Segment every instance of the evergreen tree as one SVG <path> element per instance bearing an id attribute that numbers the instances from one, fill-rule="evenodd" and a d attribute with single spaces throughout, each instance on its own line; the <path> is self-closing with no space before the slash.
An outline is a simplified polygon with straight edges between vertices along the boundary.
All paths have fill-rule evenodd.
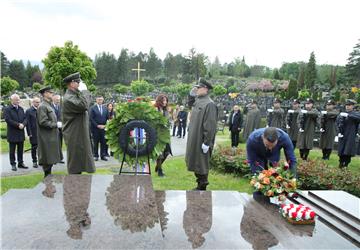
<path id="1" fill-rule="evenodd" d="M 222 68 L 219 58 L 216 56 L 213 63 L 209 65 L 209 69 L 208 70 L 212 77 L 216 77 L 220 76 L 222 69 Z"/>
<path id="2" fill-rule="evenodd" d="M 330 87 L 331 89 L 336 88 L 337 82 L 336 83 L 337 77 L 337 67 L 332 66 L 330 76 Z"/>
<path id="3" fill-rule="evenodd" d="M 97 76 L 95 82 L 97 85 L 102 84 L 112 84 L 118 81 L 118 77 L 117 70 L 118 68 L 117 61 L 114 55 L 109 53 L 102 52 L 101 54 L 97 54 L 95 57 L 94 64 L 97 74 Z"/>
<path id="4" fill-rule="evenodd" d="M 158 58 L 158 57 L 154 51 L 153 48 L 151 48 L 148 55 L 147 56 L 146 61 L 144 66 L 146 70 L 146 73 L 150 78 L 155 79 L 156 76 L 160 75 L 160 74 L 162 71 L 162 60 Z"/>
<path id="5" fill-rule="evenodd" d="M 289 83 L 288 88 L 286 92 L 286 95 L 287 99 L 291 99 L 299 97 L 298 96 L 298 92 L 297 81 L 293 78 L 291 78 Z"/>
<path id="6" fill-rule="evenodd" d="M 38 65 L 36 65 L 32 66 L 30 62 L 28 60 L 26 67 L 25 72 L 26 70 L 27 77 L 28 87 L 32 87 L 33 83 L 36 82 L 41 83 L 42 81 L 42 76 L 41 71 Z"/>
<path id="7" fill-rule="evenodd" d="M 250 67 L 246 64 L 244 56 L 241 61 L 239 58 L 237 58 L 235 59 L 234 72 L 235 76 L 243 77 L 247 77 L 250 76 Z"/>
<path id="8" fill-rule="evenodd" d="M 298 84 L 298 89 L 303 89 L 305 86 L 305 67 L 304 65 L 300 65 L 299 68 L 300 68 L 299 71 L 298 82 L 297 86 Z"/>
<path id="9" fill-rule="evenodd" d="M 24 64 L 22 60 L 12 60 L 9 66 L 9 77 L 17 81 L 20 85 L 20 87 L 21 89 L 27 86 L 28 86 L 28 78 L 26 73 Z"/>
<path id="10" fill-rule="evenodd" d="M 3 76 L 8 76 L 9 72 L 9 69 L 10 63 L 5 55 L 1 50 L 0 52 L 1 61 L 0 74 L 0 78 L 5 77 Z"/>
<path id="11" fill-rule="evenodd" d="M 131 75 L 130 71 L 131 71 L 129 63 L 129 59 L 128 50 L 126 49 L 122 49 L 117 61 L 118 80 L 119 81 L 122 83 L 127 83 L 127 85 L 130 81 L 130 75 Z"/>
<path id="12" fill-rule="evenodd" d="M 273 71 L 273 79 L 280 80 L 280 76 L 279 72 L 277 68 L 276 67 Z"/>
<path id="13" fill-rule="evenodd" d="M 348 57 L 348 62 L 346 66 L 346 74 L 351 83 L 360 83 L 360 38 L 359 41 L 355 46 L 350 54 L 349 59 Z"/>
<path id="14" fill-rule="evenodd" d="M 308 89 L 313 89 L 316 82 L 317 76 L 316 63 L 315 56 L 314 52 L 311 52 L 310 58 L 308 63 L 307 64 L 305 74 L 305 87 Z"/>

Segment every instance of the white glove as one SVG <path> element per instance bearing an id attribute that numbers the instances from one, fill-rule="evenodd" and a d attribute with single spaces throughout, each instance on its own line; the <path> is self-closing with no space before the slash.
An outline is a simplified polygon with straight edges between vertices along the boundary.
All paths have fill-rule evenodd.
<path id="1" fill-rule="evenodd" d="M 57 122 L 57 128 L 62 128 L 62 122 Z"/>
<path id="2" fill-rule="evenodd" d="M 209 148 L 209 146 L 208 146 L 203 143 L 202 142 L 202 147 L 201 145 L 203 153 L 206 154 L 208 152 Z"/>
<path id="3" fill-rule="evenodd" d="M 340 116 L 344 117 L 348 117 L 348 113 L 344 112 L 342 112 L 341 111 Z"/>
<path id="4" fill-rule="evenodd" d="M 198 88 L 194 87 L 190 90 L 189 94 L 190 96 L 195 97 L 196 97 L 197 89 Z"/>
<path id="5" fill-rule="evenodd" d="M 309 112 L 306 110 L 301 110 L 301 113 L 305 114 Z"/>
<path id="6" fill-rule="evenodd" d="M 322 128 L 320 128 L 320 132 L 322 133 L 326 131 Z"/>
<path id="7" fill-rule="evenodd" d="M 290 126 L 288 125 L 285 126 L 287 127 L 285 128 L 290 129 Z"/>
<path id="8" fill-rule="evenodd" d="M 294 110 L 290 109 L 289 108 L 288 113 L 294 113 Z"/>
<path id="9" fill-rule="evenodd" d="M 79 85 L 79 89 L 78 87 L 79 91 L 87 90 L 87 87 L 85 83 L 81 81 L 80 81 Z"/>
<path id="10" fill-rule="evenodd" d="M 299 131 L 301 133 L 305 132 L 304 131 L 304 130 L 300 128 Z"/>
<path id="11" fill-rule="evenodd" d="M 270 113 L 273 112 L 273 109 L 268 109 L 266 110 Z"/>
<path id="12" fill-rule="evenodd" d="M 270 127 L 268 126 L 270 125 L 266 125 L 266 128 Z"/>
<path id="13" fill-rule="evenodd" d="M 342 138 L 344 136 L 340 133 L 338 133 L 338 138 Z"/>
<path id="14" fill-rule="evenodd" d="M 326 113 L 327 115 L 327 111 L 321 111 L 321 114 L 325 115 Z"/>

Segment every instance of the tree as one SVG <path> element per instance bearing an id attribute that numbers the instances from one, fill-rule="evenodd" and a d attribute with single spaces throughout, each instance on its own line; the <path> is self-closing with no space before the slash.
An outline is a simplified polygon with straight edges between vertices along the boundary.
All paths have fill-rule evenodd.
<path id="1" fill-rule="evenodd" d="M 80 72 L 82 80 L 89 86 L 95 80 L 96 76 L 96 71 L 94 67 L 90 58 L 83 52 L 79 49 L 77 45 L 73 45 L 73 41 L 68 41 L 64 43 L 64 47 L 52 47 L 48 53 L 46 58 L 42 60 L 44 64 L 44 78 L 46 83 L 51 85 L 59 89 L 64 89 L 63 78 L 71 74 L 76 72 Z"/>
<path id="2" fill-rule="evenodd" d="M 0 78 L 5 77 L 3 76 L 8 76 L 9 72 L 9 69 L 10 63 L 5 55 L 2 51 L 0 51 L 1 63 L 0 71 L 1 75 L 0 73 Z"/>
<path id="3" fill-rule="evenodd" d="M 246 65 L 245 60 L 244 56 L 241 61 L 240 58 L 236 58 L 235 60 L 234 71 L 235 76 L 246 77 L 250 76 L 250 69 L 248 65 Z"/>
<path id="4" fill-rule="evenodd" d="M 184 71 L 192 76 L 192 80 L 195 80 L 206 75 L 207 70 L 206 66 L 207 58 L 204 54 L 198 53 L 196 52 L 195 48 L 191 48 L 188 56 L 185 63 Z"/>
<path id="5" fill-rule="evenodd" d="M 287 99 L 297 98 L 298 97 L 298 93 L 297 82 L 294 78 L 291 78 L 289 84 L 288 88 L 286 92 L 286 95 Z"/>
<path id="6" fill-rule="evenodd" d="M 336 85 L 337 81 L 336 83 L 337 75 L 337 67 L 332 66 L 330 76 L 330 87 L 331 89 L 336 88 L 337 84 Z"/>
<path id="7" fill-rule="evenodd" d="M 25 72 L 26 70 L 27 77 L 27 81 L 28 85 L 26 86 L 30 87 L 32 86 L 34 82 L 42 83 L 42 76 L 41 71 L 38 65 L 34 65 L 34 67 L 28 60 L 26 67 Z"/>
<path id="8" fill-rule="evenodd" d="M 40 82 L 36 82 L 32 84 L 32 89 L 36 92 L 37 92 L 44 86 L 39 83 Z"/>
<path id="9" fill-rule="evenodd" d="M 118 81 L 118 71 L 117 73 L 118 68 L 117 61 L 114 55 L 109 53 L 102 52 L 101 54 L 97 54 L 95 57 L 94 64 L 97 74 L 97 76 L 95 82 L 97 85 L 104 84 L 112 84 Z"/>
<path id="10" fill-rule="evenodd" d="M 297 79 L 299 74 L 299 63 L 295 62 L 290 63 L 284 62 L 286 63 L 283 63 L 279 70 L 279 74 L 280 74 L 282 79 L 288 79 L 292 78 Z"/>
<path id="11" fill-rule="evenodd" d="M 229 87 L 228 88 L 228 93 L 234 93 L 238 92 L 237 88 L 235 86 L 231 86 Z"/>
<path id="12" fill-rule="evenodd" d="M 316 63 L 315 56 L 314 52 L 311 52 L 310 58 L 308 63 L 307 64 L 305 74 L 305 87 L 312 90 L 316 82 L 317 76 Z"/>
<path id="13" fill-rule="evenodd" d="M 130 81 L 130 72 L 129 59 L 128 50 L 126 49 L 122 49 L 117 61 L 118 80 L 121 82 L 126 83 L 128 84 Z"/>
<path id="14" fill-rule="evenodd" d="M 280 76 L 279 72 L 277 68 L 276 67 L 273 71 L 273 79 L 280 80 Z"/>
<path id="15" fill-rule="evenodd" d="M 2 78 L 1 79 L 1 96 L 7 96 L 9 94 L 13 91 L 19 88 L 20 85 L 19 84 L 16 80 L 9 78 L 11 77 L 6 76 Z"/>
<path id="16" fill-rule="evenodd" d="M 145 81 L 142 80 L 138 81 L 133 81 L 131 84 L 130 89 L 131 87 L 131 92 L 136 96 L 141 96 L 147 94 L 149 91 L 150 93 L 150 84 L 149 84 Z"/>
<path id="17" fill-rule="evenodd" d="M 298 66 L 300 67 L 298 79 L 298 89 L 303 89 L 305 86 L 305 66 L 303 65 Z"/>
<path id="18" fill-rule="evenodd" d="M 12 60 L 9 66 L 9 77 L 15 80 L 20 84 L 20 88 L 24 88 L 24 87 L 28 86 L 28 78 L 26 73 L 24 64 L 22 60 Z"/>
<path id="19" fill-rule="evenodd" d="M 349 59 L 348 57 L 348 62 L 346 65 L 346 73 L 349 80 L 353 83 L 360 83 L 360 38 L 359 41 L 354 47 L 353 50 L 350 54 Z"/>
<path id="20" fill-rule="evenodd" d="M 188 96 L 189 93 L 192 87 L 190 84 L 184 84 L 180 83 L 176 85 L 174 91 L 175 89 L 175 93 L 176 93 L 178 98 L 178 102 L 182 102 L 183 99 Z"/>
<path id="21" fill-rule="evenodd" d="M 212 77 L 216 77 L 220 76 L 220 75 L 222 71 L 222 66 L 218 57 L 216 56 L 214 60 L 214 62 L 209 65 L 209 69 L 208 70 Z"/>
<path id="22" fill-rule="evenodd" d="M 213 91 L 214 95 L 217 96 L 221 96 L 227 93 L 227 89 L 221 85 L 215 85 Z"/>
<path id="23" fill-rule="evenodd" d="M 126 94 L 128 92 L 129 88 L 127 86 L 120 84 L 115 84 L 113 87 L 114 90 L 118 93 L 122 94 Z"/>
<path id="24" fill-rule="evenodd" d="M 177 78 L 176 77 L 179 72 L 176 64 L 176 60 L 174 56 L 170 53 L 167 53 L 167 54 L 164 60 L 164 72 L 165 76 L 171 79 Z"/>
<path id="25" fill-rule="evenodd" d="M 161 73 L 162 69 L 162 62 L 155 53 L 153 48 L 151 48 L 147 57 L 146 60 L 144 67 L 145 67 L 147 75 L 152 79 L 153 79 Z"/>
<path id="26" fill-rule="evenodd" d="M 270 68 L 266 66 L 260 65 L 254 65 L 250 67 L 250 76 L 254 77 L 265 78 L 270 78 L 272 73 Z"/>

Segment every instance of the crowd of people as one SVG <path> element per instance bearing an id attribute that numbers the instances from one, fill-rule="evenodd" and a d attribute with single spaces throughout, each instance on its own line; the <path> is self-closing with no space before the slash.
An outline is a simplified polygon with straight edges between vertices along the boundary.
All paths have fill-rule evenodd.
<path id="1" fill-rule="evenodd" d="M 4 115 L 7 126 L 10 163 L 13 171 L 17 170 L 16 165 L 15 152 L 17 148 L 17 168 L 29 168 L 24 164 L 23 157 L 25 134 L 26 129 L 31 145 L 31 154 L 34 168 L 42 166 L 45 176 L 51 174 L 53 164 L 64 163 L 62 152 L 62 142 L 64 138 L 67 148 L 67 168 L 69 174 L 95 173 L 95 161 L 101 160 L 106 161 L 111 154 L 107 145 L 105 137 L 105 127 L 108 121 L 116 116 L 113 103 L 104 104 L 104 98 L 96 95 L 95 104 L 90 106 L 92 96 L 81 79 L 78 72 L 65 77 L 66 92 L 60 106 L 61 98 L 49 87 L 44 87 L 38 93 L 42 96 L 32 98 L 32 106 L 26 111 L 19 105 L 20 99 L 16 93 L 10 97 L 11 104 L 4 109 Z M 250 167 L 253 173 L 276 163 L 280 160 L 280 150 L 284 149 L 285 156 L 292 170 L 296 173 L 296 160 L 293 149 L 298 148 L 302 159 L 306 161 L 313 146 L 315 131 L 317 127 L 321 133 L 319 146 L 322 150 L 324 160 L 328 160 L 333 149 L 335 140 L 338 144 L 339 168 L 347 167 L 356 153 L 355 140 L 359 129 L 360 119 L 360 112 L 354 110 L 356 102 L 350 99 L 345 102 L 345 109 L 342 113 L 337 110 L 334 101 L 328 100 L 323 111 L 314 108 L 314 101 L 309 98 L 304 102 L 304 108 L 301 108 L 301 102 L 296 99 L 292 100 L 292 107 L 285 112 L 281 105 L 282 101 L 275 97 L 272 107 L 266 110 L 266 128 L 261 128 L 261 113 L 255 100 L 246 105 L 246 115 L 240 107 L 243 103 L 236 103 L 227 118 L 231 137 L 231 145 L 234 149 L 240 144 L 240 131 L 247 144 L 247 156 Z M 204 79 L 200 79 L 189 94 L 188 106 L 191 111 L 187 112 L 183 105 L 177 105 L 172 111 L 169 107 L 169 100 L 166 95 L 160 94 L 156 97 L 154 107 L 166 117 L 172 125 L 171 135 L 183 139 L 188 133 L 185 161 L 188 170 L 194 172 L 197 183 L 196 190 L 205 190 L 208 183 L 209 162 L 214 145 L 219 115 L 219 108 L 210 97 L 212 85 Z M 155 170 L 159 176 L 164 176 L 162 165 L 171 152 L 171 147 L 169 143 L 156 161 Z"/>

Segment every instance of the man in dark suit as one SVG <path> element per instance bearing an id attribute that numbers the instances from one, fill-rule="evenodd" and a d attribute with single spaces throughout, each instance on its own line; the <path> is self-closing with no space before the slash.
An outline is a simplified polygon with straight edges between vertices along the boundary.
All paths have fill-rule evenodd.
<path id="1" fill-rule="evenodd" d="M 237 147 L 239 143 L 239 134 L 243 126 L 243 116 L 240 111 L 239 106 L 235 105 L 229 117 L 229 130 L 231 133 L 231 141 L 232 147 Z"/>
<path id="2" fill-rule="evenodd" d="M 96 104 L 93 105 L 90 110 L 90 122 L 91 132 L 93 137 L 94 149 L 94 156 L 96 162 L 99 158 L 98 145 L 100 142 L 100 156 L 102 160 L 107 161 L 106 154 L 105 128 L 105 125 L 107 121 L 108 117 L 108 113 L 107 108 L 103 106 L 104 99 L 101 95 L 96 98 Z"/>
<path id="3" fill-rule="evenodd" d="M 178 114 L 177 119 L 179 122 L 178 132 L 178 136 L 179 138 L 183 137 L 184 138 L 186 133 L 187 117 L 187 113 L 188 112 L 184 111 L 184 106 L 180 106 L 180 112 Z"/>
<path id="4" fill-rule="evenodd" d="M 9 143 L 9 154 L 10 162 L 13 171 L 17 171 L 16 165 L 15 154 L 15 150 L 17 146 L 17 152 L 18 168 L 28 169 L 28 167 L 24 165 L 23 158 L 23 149 L 24 145 L 25 137 L 24 129 L 27 123 L 24 110 L 23 108 L 19 106 L 20 102 L 20 98 L 17 94 L 13 94 L 10 98 L 11 104 L 7 106 L 4 110 L 4 117 L 7 124 L 7 139 Z"/>
<path id="5" fill-rule="evenodd" d="M 60 95 L 53 95 L 52 100 L 52 107 L 54 110 L 56 115 L 57 121 L 61 123 L 57 123 L 61 125 L 58 129 L 59 139 L 59 143 L 60 149 L 59 147 L 60 155 L 60 163 L 65 163 L 63 158 L 62 149 L 62 143 L 63 139 L 62 130 L 62 123 L 61 112 L 60 99 Z"/>
<path id="6" fill-rule="evenodd" d="M 33 162 L 33 167 L 36 168 L 38 167 L 37 156 L 38 141 L 37 138 L 37 124 L 36 120 L 37 114 L 37 110 L 40 104 L 40 98 L 38 97 L 34 97 L 32 101 L 32 106 L 28 109 L 26 110 L 25 115 L 27 122 L 26 129 L 31 145 L 31 154 Z"/>

